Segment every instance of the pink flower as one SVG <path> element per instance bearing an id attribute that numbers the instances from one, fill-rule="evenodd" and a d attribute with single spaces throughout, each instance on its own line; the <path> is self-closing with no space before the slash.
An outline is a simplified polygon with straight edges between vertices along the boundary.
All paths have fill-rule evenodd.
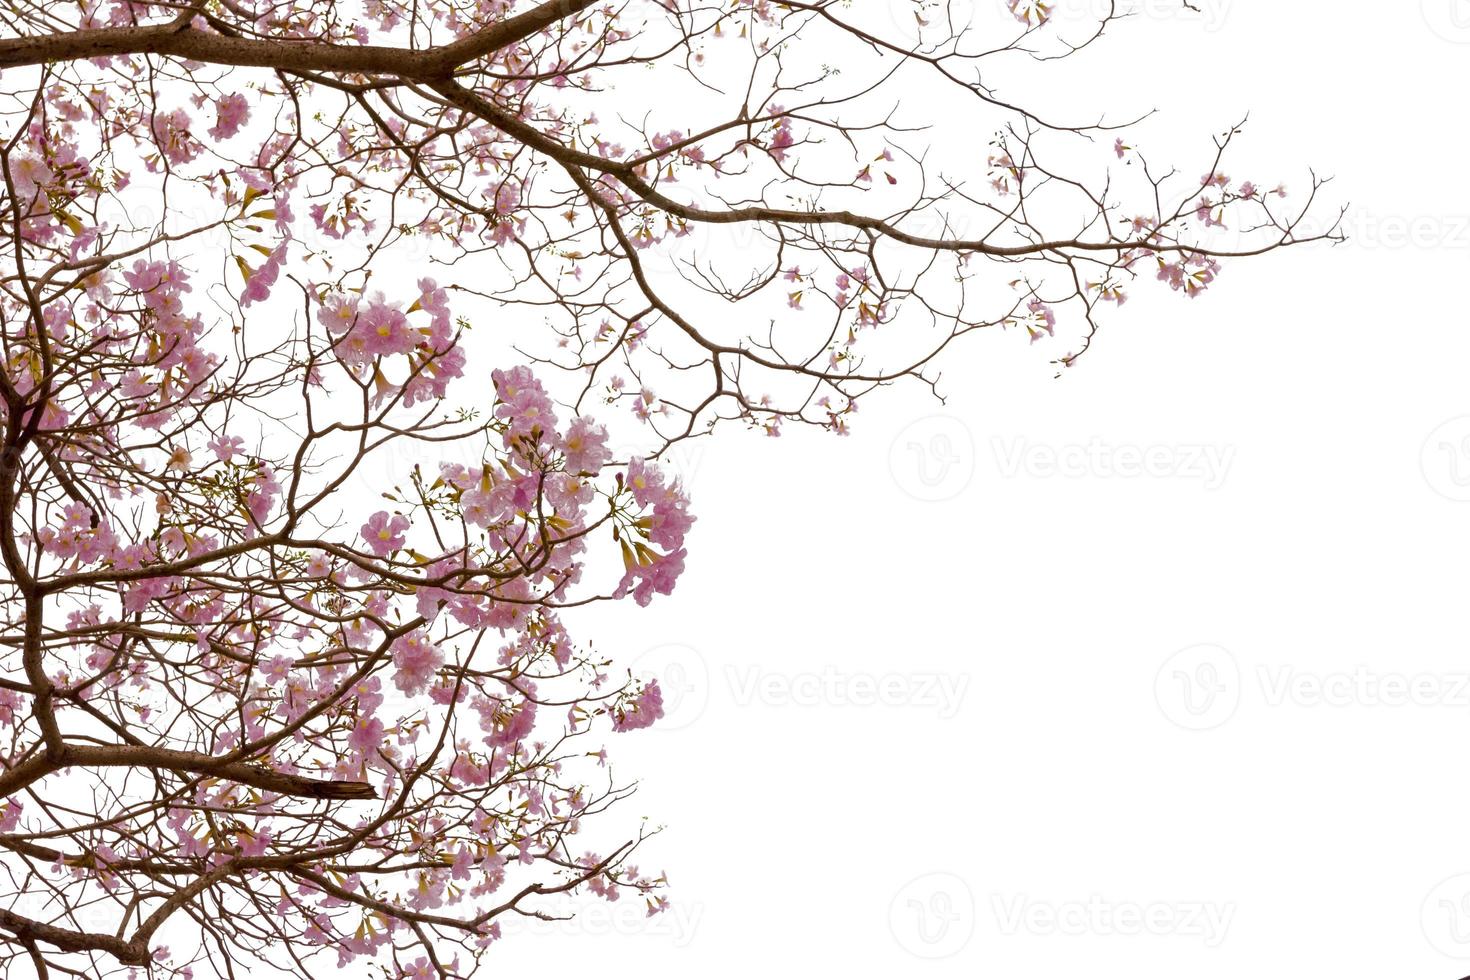
<path id="1" fill-rule="evenodd" d="M 638 606 L 647 606 L 655 594 L 670 594 L 684 568 L 684 561 L 687 555 L 686 550 L 681 549 L 666 556 L 656 557 L 652 562 L 634 564 L 628 567 L 615 594 L 620 597 L 627 595 L 630 589 Z"/>
<path id="2" fill-rule="evenodd" d="M 285 656 L 278 656 L 271 658 L 262 670 L 262 676 L 269 684 L 276 685 L 284 683 L 289 678 L 292 660 Z"/>
<path id="3" fill-rule="evenodd" d="M 159 149 L 170 164 L 177 166 L 189 162 L 203 152 L 203 146 L 190 135 L 189 129 L 191 120 L 184 110 L 180 109 L 167 113 L 156 113 L 152 120 L 152 130 Z"/>
<path id="4" fill-rule="evenodd" d="M 534 437 L 543 437 L 556 427 L 556 418 L 549 398 L 528 367 L 519 366 L 508 371 L 497 370 L 492 373 L 492 380 L 495 385 L 499 402 L 495 411 L 497 417 L 507 421 L 509 425 L 504 437 L 507 448 L 513 448 L 519 440 Z"/>
<path id="5" fill-rule="evenodd" d="M 12 832 L 17 828 L 23 807 L 23 801 L 12 797 L 7 799 L 0 806 L 0 832 Z"/>
<path id="6" fill-rule="evenodd" d="M 249 113 L 249 102 L 245 95 L 238 93 L 230 93 L 217 101 L 215 106 L 217 115 L 217 124 L 208 130 L 208 134 L 215 140 L 225 140 L 234 136 L 248 119 Z"/>
<path id="7" fill-rule="evenodd" d="M 649 506 L 657 500 L 664 490 L 664 478 L 656 466 L 636 457 L 630 462 L 625 480 L 625 484 L 632 492 L 637 503 L 641 506 Z"/>
<path id="8" fill-rule="evenodd" d="M 420 290 L 418 305 L 432 317 L 432 328 L 436 346 L 442 348 L 450 339 L 450 325 L 451 321 L 446 290 L 438 286 L 434 279 L 425 277 L 419 280 L 417 285 Z"/>
<path id="9" fill-rule="evenodd" d="M 494 495 L 489 492 L 476 489 L 463 493 L 460 499 L 461 511 L 466 522 L 477 527 L 487 527 L 495 521 L 503 509 L 496 506 Z"/>
<path id="10" fill-rule="evenodd" d="M 499 747 L 512 746 L 528 737 L 533 730 L 537 713 L 537 705 L 534 700 L 535 686 L 523 678 L 516 682 L 524 689 L 525 697 L 519 700 L 491 696 L 474 698 L 472 705 L 479 715 L 482 729 L 486 732 L 485 740 L 490 746 Z"/>
<path id="11" fill-rule="evenodd" d="M 644 687 L 637 699 L 614 711 L 613 730 L 617 732 L 625 732 L 648 727 L 665 714 L 658 680 L 653 680 Z"/>
<path id="12" fill-rule="evenodd" d="M 39 156 L 22 156 L 12 162 L 12 180 L 20 197 L 28 201 L 35 197 L 39 190 L 50 185 L 54 179 L 54 173 Z"/>
<path id="13" fill-rule="evenodd" d="M 379 295 L 364 309 L 359 311 L 353 334 L 361 337 L 364 351 L 370 356 L 381 356 L 409 353 L 417 343 L 417 336 L 412 330 L 404 313 L 388 303 Z"/>
<path id="14" fill-rule="evenodd" d="M 255 476 L 247 498 L 247 505 L 257 524 L 263 525 L 269 517 L 275 501 L 282 491 L 282 487 L 275 477 L 272 466 L 267 463 L 261 463 L 258 471 Z"/>
<path id="15" fill-rule="evenodd" d="M 500 184 L 495 195 L 495 207 L 498 214 L 509 215 L 521 202 L 521 189 L 518 183 L 508 180 Z"/>
<path id="16" fill-rule="evenodd" d="M 576 474 L 596 475 L 609 458 L 611 453 L 606 449 L 607 431 L 587 417 L 579 417 L 572 422 L 567 431 L 563 446 L 567 471 Z"/>
<path id="17" fill-rule="evenodd" d="M 433 679 L 435 673 L 444 661 L 443 653 L 429 641 L 422 631 L 416 631 L 397 640 L 393 646 L 393 659 L 396 670 L 395 683 L 402 692 L 409 695 L 415 695 L 426 689 Z"/>
<path id="18" fill-rule="evenodd" d="M 384 740 L 385 728 L 382 722 L 375 718 L 358 717 L 348 737 L 348 745 L 351 749 L 365 754 L 381 745 Z"/>
<path id="19" fill-rule="evenodd" d="M 1033 298 L 1028 304 L 1028 309 L 1034 317 L 1034 326 L 1028 324 L 1027 328 L 1030 333 L 1032 344 L 1041 337 L 1044 330 L 1046 336 L 1053 336 L 1056 319 L 1053 309 L 1038 298 Z"/>
<path id="20" fill-rule="evenodd" d="M 287 250 L 290 242 L 289 238 L 282 241 L 276 248 L 272 250 L 264 263 L 258 268 L 248 273 L 246 287 L 241 296 L 241 307 L 269 298 L 271 289 L 277 280 L 287 255 Z"/>
<path id="21" fill-rule="evenodd" d="M 672 550 L 680 547 L 695 518 L 687 512 L 687 501 L 672 494 L 655 505 L 654 512 L 649 519 L 650 541 L 655 545 Z"/>
<path id="22" fill-rule="evenodd" d="M 390 515 L 385 511 L 379 511 L 371 516 L 361 529 L 362 536 L 376 556 L 383 557 L 393 551 L 403 548 L 405 544 L 404 532 L 408 530 L 411 525 L 407 518 L 399 514 Z"/>
<path id="23" fill-rule="evenodd" d="M 237 835 L 237 845 L 242 856 L 253 857 L 263 856 L 271 840 L 271 834 L 266 831 L 255 832 L 243 831 Z"/>
<path id="24" fill-rule="evenodd" d="M 795 143 L 794 137 L 792 133 L 790 119 L 783 117 L 777 123 L 770 144 L 770 156 L 779 163 L 785 160 L 787 152 Z"/>
<path id="25" fill-rule="evenodd" d="M 127 372 L 117 390 L 123 398 L 143 400 L 149 397 L 157 391 L 157 385 L 146 379 L 139 370 L 135 369 Z"/>
<path id="26" fill-rule="evenodd" d="M 221 435 L 209 441 L 207 445 L 215 454 L 219 461 L 227 463 L 231 461 L 235 455 L 243 452 L 244 443 L 240 437 Z"/>
<path id="27" fill-rule="evenodd" d="M 335 294 L 322 303 L 317 313 L 317 319 L 332 335 L 340 335 L 351 328 L 357 316 L 358 302 L 354 299 Z"/>

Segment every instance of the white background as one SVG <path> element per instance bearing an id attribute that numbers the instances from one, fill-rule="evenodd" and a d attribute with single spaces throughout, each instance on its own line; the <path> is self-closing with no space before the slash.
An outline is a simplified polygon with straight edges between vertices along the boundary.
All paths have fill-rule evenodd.
<path id="1" fill-rule="evenodd" d="M 1153 7 L 1081 66 L 1036 75 L 1048 99 L 1084 98 L 1161 111 L 1153 124 L 1189 147 L 1251 113 L 1243 144 L 1251 175 L 1301 188 L 1308 166 L 1335 177 L 1329 200 L 1348 205 L 1348 243 L 1232 263 L 1201 300 L 1143 289 L 1075 370 L 1054 381 L 1046 353 L 1009 337 L 958 348 L 947 361 L 945 406 L 908 391 L 872 401 L 847 440 L 794 431 L 775 441 L 729 431 L 680 457 L 698 515 L 688 571 L 674 595 L 648 609 L 610 609 L 582 625 L 605 651 L 664 674 L 670 723 L 610 744 L 620 774 L 643 781 L 633 808 L 668 826 L 640 862 L 669 871 L 674 909 L 650 921 L 590 899 L 577 922 L 511 930 L 497 949 L 499 970 L 586 964 L 601 977 L 799 975 L 1045 978 L 1458 977 L 1470 972 L 1470 876 L 1469 806 L 1470 669 L 1465 630 L 1470 521 L 1470 343 L 1464 294 L 1470 262 L 1464 95 L 1470 88 L 1470 4 L 1448 0 L 1318 3 L 1200 0 L 1193 20 Z M 1152 474 L 1117 475 L 1132 451 L 1154 450 Z M 1193 460 L 1206 451 L 1229 464 L 1211 480 Z M 889 703 L 856 703 L 881 681 Z M 939 681 L 964 696 L 944 704 Z"/>

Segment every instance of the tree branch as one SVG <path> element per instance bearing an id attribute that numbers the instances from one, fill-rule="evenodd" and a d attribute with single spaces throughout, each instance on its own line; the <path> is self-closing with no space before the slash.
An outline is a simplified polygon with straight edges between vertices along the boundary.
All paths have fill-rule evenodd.
<path id="1" fill-rule="evenodd" d="M 597 0 L 552 0 L 450 44 L 422 49 L 381 46 L 349 46 L 325 43 L 234 37 L 169 23 L 140 27 L 104 28 L 0 40 L 0 69 L 114 56 L 148 54 L 191 59 L 213 64 L 295 71 L 359 74 L 389 74 L 423 80 L 447 77 L 459 66 L 530 37 L 564 19 L 593 6 Z"/>
<path id="2" fill-rule="evenodd" d="M 219 778 L 288 796 L 327 800 L 365 800 L 378 798 L 375 789 L 368 782 L 318 779 L 279 772 L 257 764 L 243 762 L 223 763 L 208 754 L 133 745 L 86 746 L 66 745 L 56 759 L 44 755 L 35 757 L 0 774 L 0 797 L 8 796 L 54 772 L 70 767 L 97 768 L 117 767 L 152 768 Z"/>

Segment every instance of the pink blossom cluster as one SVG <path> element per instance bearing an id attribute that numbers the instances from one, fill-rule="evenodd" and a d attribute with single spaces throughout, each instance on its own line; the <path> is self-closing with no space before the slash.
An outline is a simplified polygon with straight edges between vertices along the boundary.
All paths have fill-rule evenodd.
<path id="1" fill-rule="evenodd" d="M 459 346 L 449 310 L 446 291 L 427 277 L 418 282 L 419 295 L 407 310 L 378 292 L 366 297 L 332 294 L 319 305 L 316 317 L 332 337 L 335 350 L 342 363 L 361 374 L 377 364 L 379 399 L 401 393 L 405 406 L 445 397 L 450 382 L 464 375 L 465 355 Z M 403 358 L 402 369 L 407 375 L 401 383 L 393 384 L 381 375 L 382 361 L 391 358 Z M 416 326 L 409 317 L 420 310 L 429 316 L 428 328 Z"/>
<path id="2" fill-rule="evenodd" d="M 185 109 L 176 109 L 171 111 L 155 113 L 152 122 L 152 133 L 159 151 L 170 166 L 180 166 L 193 160 L 204 152 L 204 147 L 191 133 L 192 120 Z M 159 169 L 155 163 L 149 169 Z"/>
<path id="3" fill-rule="evenodd" d="M 1196 252 L 1191 252 L 1172 262 L 1165 261 L 1161 256 L 1158 260 L 1157 280 L 1167 282 L 1172 290 L 1181 291 L 1188 297 L 1193 298 L 1206 289 L 1215 279 L 1218 274 L 1220 266 L 1216 259 Z"/>
<path id="4" fill-rule="evenodd" d="M 683 546 L 684 538 L 694 519 L 688 512 L 688 500 L 677 481 L 667 481 L 657 467 L 636 458 L 630 464 L 623 482 L 638 506 L 648 513 L 636 523 L 637 530 L 652 544 L 665 550 L 662 554 L 640 542 L 624 543 L 625 574 L 618 588 L 618 595 L 632 594 L 638 605 L 646 606 L 655 594 L 669 594 L 683 571 L 687 553 Z"/>
<path id="5" fill-rule="evenodd" d="M 664 716 L 662 693 L 657 680 L 653 680 L 644 686 L 638 695 L 614 710 L 613 730 L 619 732 L 625 732 L 648 727 Z"/>
<path id="6" fill-rule="evenodd" d="M 767 149 L 773 159 L 779 163 L 784 162 L 789 152 L 796 142 L 792 129 L 792 121 L 785 108 L 778 105 L 771 105 L 768 110 L 769 115 L 776 120 L 768 139 Z"/>
<path id="7" fill-rule="evenodd" d="M 146 428 L 160 428 L 175 418 L 182 407 L 203 396 L 203 387 L 221 362 L 218 355 L 203 348 L 206 326 L 200 317 L 184 312 L 184 294 L 192 291 L 189 274 L 175 261 L 139 260 L 121 274 L 124 283 L 148 311 L 147 328 L 152 340 L 153 356 L 141 358 L 146 366 L 128 371 L 119 392 L 132 401 L 134 411 L 141 412 L 136 423 Z M 134 337 L 102 328 L 97 333 L 113 350 L 132 351 Z"/>
<path id="8" fill-rule="evenodd" d="M 250 109 L 249 99 L 242 93 L 232 92 L 215 99 L 216 123 L 207 131 L 210 137 L 218 141 L 227 140 L 235 136 L 249 119 Z"/>

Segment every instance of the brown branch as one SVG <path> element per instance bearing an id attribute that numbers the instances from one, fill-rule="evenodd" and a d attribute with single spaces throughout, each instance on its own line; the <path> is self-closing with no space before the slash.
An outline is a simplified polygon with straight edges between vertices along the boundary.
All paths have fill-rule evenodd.
<path id="1" fill-rule="evenodd" d="M 420 79 L 445 78 L 461 65 L 528 38 L 594 5 L 597 0 L 550 0 L 536 7 L 450 44 L 422 49 L 364 45 L 354 46 L 285 40 L 233 37 L 169 23 L 140 27 L 103 28 L 0 40 L 0 69 L 127 55 L 157 55 L 190 59 L 214 64 L 296 71 L 359 74 L 388 74 Z"/>
<path id="2" fill-rule="evenodd" d="M 67 744 L 56 757 L 40 755 L 0 774 L 0 797 L 8 796 L 55 772 L 69 767 L 98 768 L 124 767 L 157 769 L 207 776 L 231 781 L 287 796 L 326 800 L 365 800 L 377 798 L 376 790 L 367 782 L 317 779 L 279 772 L 257 764 L 243 762 L 223 763 L 208 754 L 136 745 L 77 746 Z"/>
<path id="3" fill-rule="evenodd" d="M 127 941 L 115 936 L 98 933 L 86 933 L 66 929 L 33 920 L 6 909 L 0 908 L 0 927 L 13 935 L 22 942 L 40 942 L 67 952 L 80 952 L 99 950 L 108 953 L 125 965 L 143 966 L 149 962 L 150 954 L 146 944 L 136 941 Z"/>

